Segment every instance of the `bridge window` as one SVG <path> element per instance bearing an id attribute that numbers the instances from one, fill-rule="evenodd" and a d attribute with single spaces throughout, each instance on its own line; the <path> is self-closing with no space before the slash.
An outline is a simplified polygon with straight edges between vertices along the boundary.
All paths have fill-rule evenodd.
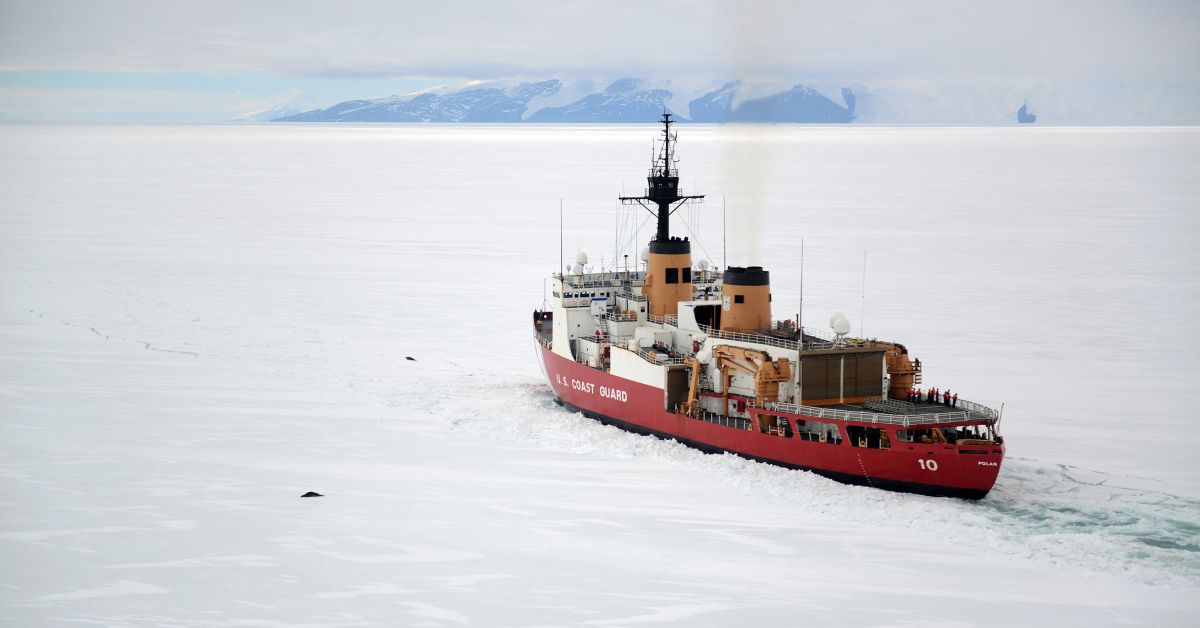
<path id="1" fill-rule="evenodd" d="M 691 272 L 691 267 L 686 267 L 681 269 L 682 275 L 682 283 L 692 283 Z"/>
<path id="2" fill-rule="evenodd" d="M 666 278 L 665 280 L 667 284 L 675 284 L 679 283 L 679 268 L 666 268 Z"/>

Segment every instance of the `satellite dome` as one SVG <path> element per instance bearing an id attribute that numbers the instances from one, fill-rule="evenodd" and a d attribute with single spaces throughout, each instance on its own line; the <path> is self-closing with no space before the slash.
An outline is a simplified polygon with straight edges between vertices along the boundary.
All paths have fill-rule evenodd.
<path id="1" fill-rule="evenodd" d="M 843 315 L 837 314 L 831 320 L 830 326 L 837 335 L 845 335 L 849 333 L 851 328 L 849 320 Z"/>
<path id="2" fill-rule="evenodd" d="M 648 262 L 650 253 L 649 251 L 649 247 L 646 247 L 641 250 L 640 257 L 641 261 Z"/>
<path id="3" fill-rule="evenodd" d="M 705 259 L 701 259 L 698 263 L 698 268 L 703 271 L 707 270 L 709 267 L 709 262 Z"/>
<path id="4" fill-rule="evenodd" d="M 577 252 L 575 260 L 577 264 L 582 265 L 586 265 L 588 262 L 588 257 L 586 253 L 581 250 Z"/>

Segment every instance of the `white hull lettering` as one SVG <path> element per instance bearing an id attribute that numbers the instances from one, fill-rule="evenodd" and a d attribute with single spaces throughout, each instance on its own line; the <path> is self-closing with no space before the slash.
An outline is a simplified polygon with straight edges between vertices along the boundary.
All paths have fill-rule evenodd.
<path id="1" fill-rule="evenodd" d="M 623 402 L 628 402 L 628 397 L 627 392 L 623 390 L 615 389 L 602 386 L 600 388 L 600 396 L 603 397 L 616 400 Z"/>
<path id="2" fill-rule="evenodd" d="M 596 387 L 595 383 L 578 380 L 573 378 L 569 378 L 556 374 L 555 379 L 556 383 L 563 386 L 569 386 L 574 390 L 590 394 L 596 394 Z M 606 398 L 628 403 L 628 393 L 624 390 L 600 386 L 599 389 L 599 397 Z"/>

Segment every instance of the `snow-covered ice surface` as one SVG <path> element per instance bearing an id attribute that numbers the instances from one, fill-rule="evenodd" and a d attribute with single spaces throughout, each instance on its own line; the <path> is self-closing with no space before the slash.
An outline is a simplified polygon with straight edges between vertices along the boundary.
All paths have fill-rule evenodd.
<path id="1" fill-rule="evenodd" d="M 1194 625 L 1200 613 L 1200 469 L 1195 457 L 1200 305 L 1196 238 L 1200 233 L 1200 129 L 1096 128 L 679 127 L 684 186 L 711 195 L 703 209 L 676 215 L 699 225 L 701 254 L 721 263 L 721 195 L 728 201 L 730 263 L 764 263 L 772 272 L 776 317 L 798 309 L 801 236 L 805 237 L 805 324 L 820 324 L 839 309 L 869 336 L 901 340 L 926 364 L 926 382 L 993 406 L 1004 402 L 1008 456 L 994 492 L 981 503 L 886 493 L 618 432 L 555 407 L 540 377 L 528 320 L 558 259 L 558 199 L 566 205 L 565 247 L 612 261 L 615 195 L 641 190 L 653 126 L 0 127 L 0 618 L 13 625 L 310 626 Z"/>

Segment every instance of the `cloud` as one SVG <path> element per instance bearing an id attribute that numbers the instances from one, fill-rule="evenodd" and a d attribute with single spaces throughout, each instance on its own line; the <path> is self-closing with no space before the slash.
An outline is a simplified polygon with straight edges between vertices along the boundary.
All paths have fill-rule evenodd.
<path id="1" fill-rule="evenodd" d="M 207 72 L 242 70 L 308 77 L 380 77 L 453 76 L 483 78 L 519 75 L 608 75 L 877 80 L 1039 80 L 1125 77 L 1198 81 L 1200 9 L 1188 2 L 1033 2 L 962 3 L 944 0 L 835 2 L 693 1 L 534 2 L 529 0 L 445 2 L 330 2 L 325 1 L 168 3 L 162 2 L 41 0 L 35 3 L 5 3 L 0 14 L 0 70 L 82 70 L 160 72 Z"/>

